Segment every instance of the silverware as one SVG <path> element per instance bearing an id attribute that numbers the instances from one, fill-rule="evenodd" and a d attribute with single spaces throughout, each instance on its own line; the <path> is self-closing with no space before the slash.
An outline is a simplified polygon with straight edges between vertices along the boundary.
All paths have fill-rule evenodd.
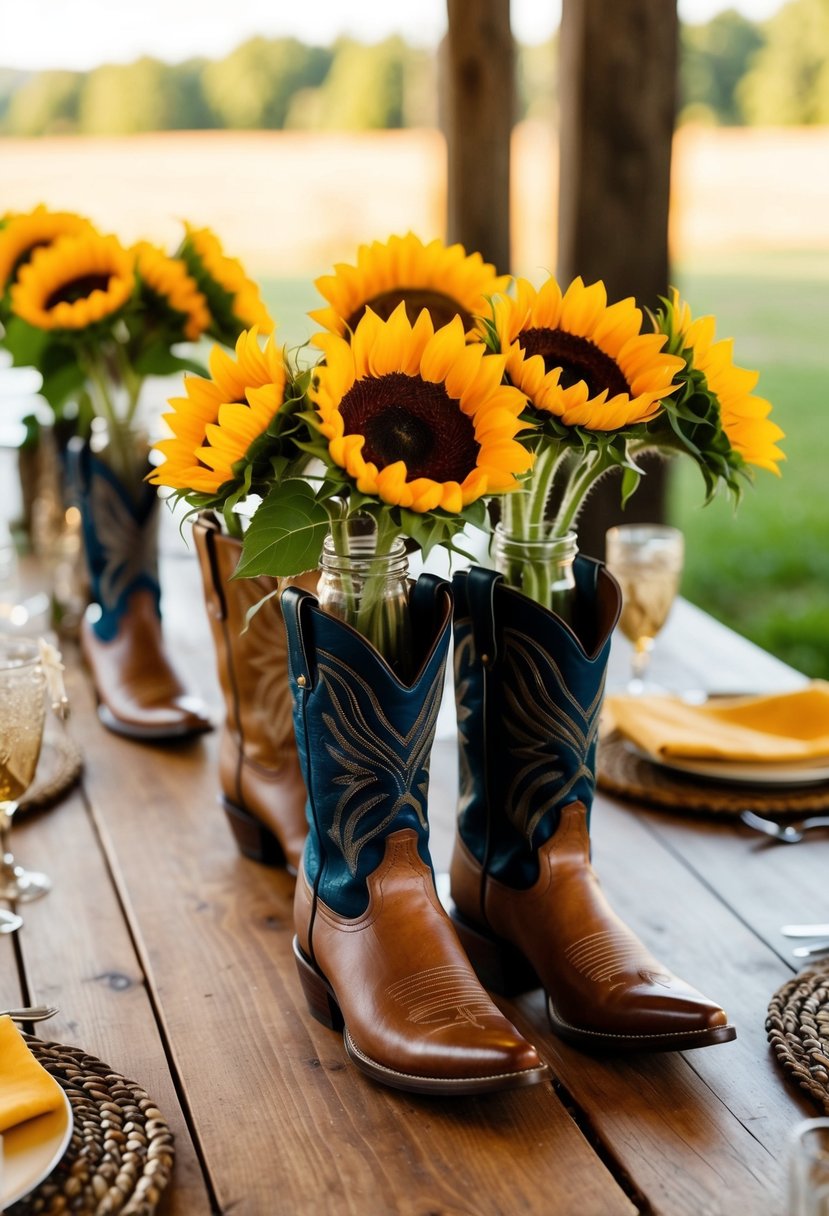
<path id="1" fill-rule="evenodd" d="M 800 842 L 807 831 L 817 828 L 829 828 L 829 816 L 817 816 L 802 820 L 794 824 L 783 825 L 758 815 L 751 811 L 741 811 L 740 819 L 744 824 L 773 838 L 783 843 L 792 844 Z"/>
<path id="2" fill-rule="evenodd" d="M 781 932 L 784 936 L 791 937 L 819 937 L 829 935 L 829 924 L 789 924 L 781 927 Z"/>
<path id="3" fill-rule="evenodd" d="M 0 1010 L 0 1016 L 9 1016 L 13 1021 L 26 1022 L 38 1022 L 51 1018 L 60 1011 L 56 1006 L 38 1005 L 28 1007 Z"/>
<path id="4" fill-rule="evenodd" d="M 795 957 L 800 958 L 807 958 L 813 955 L 829 952 L 829 940 L 824 940 L 797 947 L 792 952 Z"/>

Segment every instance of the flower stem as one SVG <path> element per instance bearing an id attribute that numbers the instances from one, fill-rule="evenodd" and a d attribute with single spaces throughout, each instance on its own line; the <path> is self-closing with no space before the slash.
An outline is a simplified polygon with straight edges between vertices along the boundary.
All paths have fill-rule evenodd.
<path id="1" fill-rule="evenodd" d="M 90 354 L 83 361 L 83 366 L 90 385 L 90 394 L 96 414 L 105 420 L 108 428 L 114 467 L 126 484 L 131 487 L 135 478 L 135 462 L 129 433 L 117 413 L 102 366 L 94 354 Z"/>
<path id="2" fill-rule="evenodd" d="M 600 451 L 591 459 L 585 461 L 572 475 L 567 485 L 555 522 L 555 534 L 562 535 L 572 530 L 589 491 L 604 473 L 612 467 L 613 461 L 606 453 Z"/>

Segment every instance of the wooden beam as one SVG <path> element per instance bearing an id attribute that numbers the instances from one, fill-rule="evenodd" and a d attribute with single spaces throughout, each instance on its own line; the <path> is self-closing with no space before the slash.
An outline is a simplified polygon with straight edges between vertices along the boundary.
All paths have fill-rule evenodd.
<path id="1" fill-rule="evenodd" d="M 470 251 L 477 250 L 502 273 L 510 270 L 510 242 L 509 238 L 510 140 L 514 117 L 515 71 L 509 0 L 447 0 L 448 28 L 444 58 L 445 84 L 444 108 L 448 158 L 448 201 L 447 234 L 450 241 L 459 241 Z"/>
<path id="2" fill-rule="evenodd" d="M 560 40 L 560 163 L 558 275 L 563 284 L 580 274 L 586 281 L 604 280 L 611 300 L 633 295 L 641 305 L 653 307 L 669 284 L 668 224 L 671 148 L 676 104 L 678 29 L 676 0 L 563 0 Z M 579 530 L 581 549 L 602 555 L 604 530 L 613 523 L 662 519 L 665 511 L 664 466 L 651 463 L 639 490 L 622 514 L 619 505 L 618 481 L 611 475 L 597 490 L 583 515 Z"/>

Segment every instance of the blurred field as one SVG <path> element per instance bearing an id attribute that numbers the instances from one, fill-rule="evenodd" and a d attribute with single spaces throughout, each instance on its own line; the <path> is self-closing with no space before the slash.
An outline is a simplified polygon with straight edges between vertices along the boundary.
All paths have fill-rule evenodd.
<path id="1" fill-rule="evenodd" d="M 177 132 L 116 138 L 0 139 L 0 209 L 26 209 L 41 201 L 89 213 L 100 225 L 128 240 L 144 236 L 167 242 L 176 241 L 180 216 L 215 228 L 227 245 L 259 275 L 311 277 L 326 270 L 334 260 L 351 258 L 356 243 L 411 229 L 423 236 L 443 235 L 445 204 L 445 143 L 437 131 L 415 130 L 353 134 L 274 132 Z M 676 137 L 671 238 L 674 255 L 681 260 L 701 252 L 734 249 L 829 249 L 829 128 L 762 130 L 682 127 Z M 527 122 L 516 129 L 513 146 L 513 269 L 535 278 L 555 264 L 557 146 L 550 128 Z"/>

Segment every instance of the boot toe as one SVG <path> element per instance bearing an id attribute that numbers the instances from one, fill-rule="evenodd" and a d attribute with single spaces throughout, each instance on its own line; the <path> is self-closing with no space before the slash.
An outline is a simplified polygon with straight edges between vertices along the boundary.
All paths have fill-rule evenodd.
<path id="1" fill-rule="evenodd" d="M 183 706 L 176 701 L 166 704 L 142 705 L 134 700 L 120 706 L 113 697 L 114 704 L 108 705 L 101 701 L 98 712 L 101 723 L 113 732 L 129 738 L 148 740 L 158 740 L 182 738 L 212 729 L 212 724 L 206 712 L 195 712 L 197 699 L 193 698 L 193 708 Z"/>
<path id="2" fill-rule="evenodd" d="M 344 1033 L 348 1053 L 361 1070 L 375 1079 L 399 1088 L 437 1094 L 466 1094 L 492 1092 L 535 1084 L 546 1077 L 548 1070 L 533 1046 L 511 1029 L 483 1029 L 479 1036 L 470 1035 L 468 1023 L 463 1034 L 432 1036 L 426 1041 L 408 1038 L 397 1043 L 393 1052 L 373 1053 L 360 1047 L 348 1029 Z"/>

